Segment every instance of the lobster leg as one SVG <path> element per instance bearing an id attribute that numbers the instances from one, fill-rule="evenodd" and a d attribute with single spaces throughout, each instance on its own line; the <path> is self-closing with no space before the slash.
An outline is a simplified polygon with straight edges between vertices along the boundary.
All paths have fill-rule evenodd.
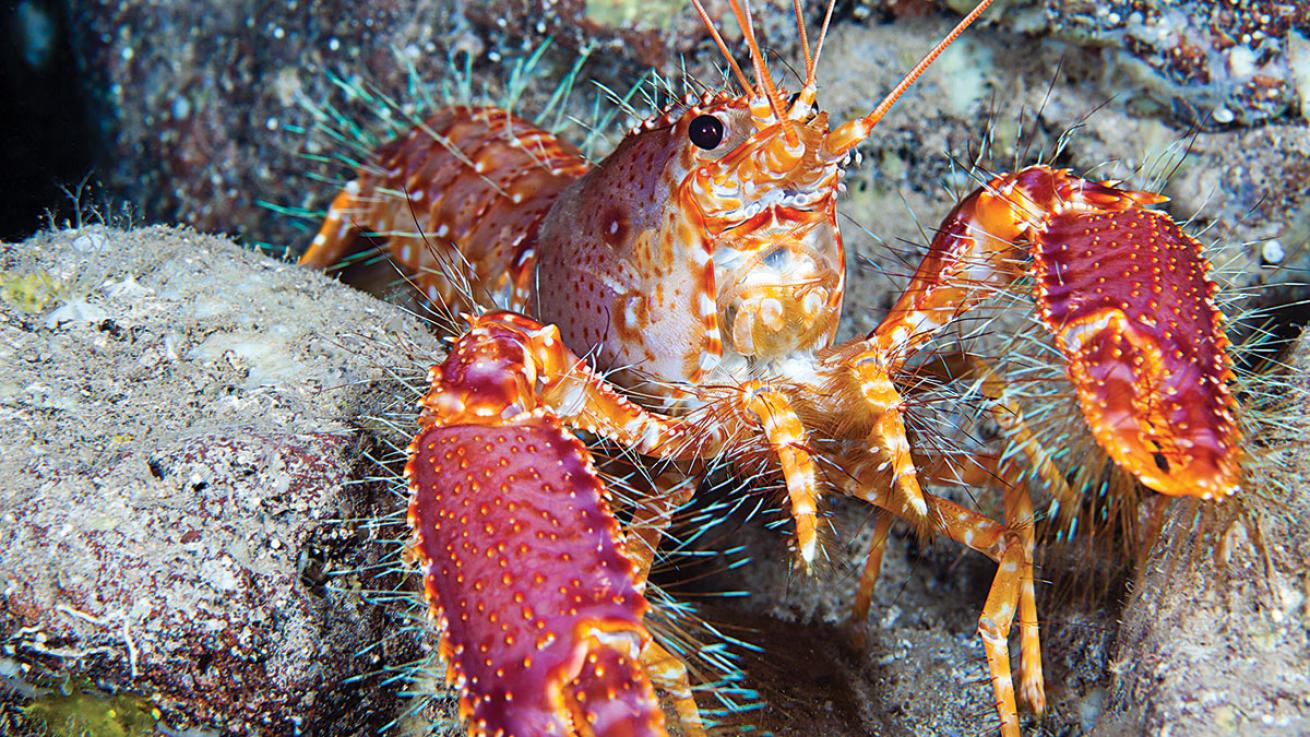
<path id="1" fill-rule="evenodd" d="M 855 371 L 861 382 L 861 392 L 868 405 L 873 408 L 876 419 L 871 436 L 871 444 L 876 454 L 884 459 L 884 463 L 890 464 L 893 473 L 892 485 L 899 490 L 908 506 L 918 515 L 926 513 L 926 504 L 919 484 L 904 425 L 904 406 L 903 401 L 893 384 L 883 359 L 867 357 L 854 362 Z"/>
<path id="2" fill-rule="evenodd" d="M 1019 596 L 1019 616 L 1023 668 L 1020 681 L 1020 697 L 1038 714 L 1045 710 L 1045 698 L 1033 566 L 1035 555 L 1035 522 L 1031 492 L 1026 475 L 1013 458 L 1006 460 L 996 456 L 983 456 L 962 467 L 938 464 L 925 470 L 927 478 L 976 487 L 999 484 L 1003 487 L 1006 526 L 1019 536 L 1024 550 Z M 1073 508 L 1078 501 L 1064 476 L 1024 420 L 1021 408 L 1006 392 L 1006 382 L 982 359 L 962 354 L 942 356 L 922 369 L 941 373 L 942 380 L 970 380 L 976 382 L 976 391 L 991 401 L 990 412 L 1009 442 L 1022 451 L 1030 468 L 1054 497 Z M 876 568 L 870 571 L 875 555 L 880 561 L 881 551 L 871 551 L 855 609 L 856 622 L 865 620 L 877 573 Z"/>
<path id="3" fill-rule="evenodd" d="M 812 457 L 807 449 L 805 430 L 786 396 L 777 390 L 769 389 L 759 382 L 749 382 L 743 388 L 741 400 L 745 409 L 759 421 L 771 448 L 780 460 L 791 503 L 791 512 L 796 525 L 797 542 L 802 561 L 807 568 L 812 564 L 816 548 L 817 532 L 816 502 L 818 493 L 816 468 Z"/>
<path id="4" fill-rule="evenodd" d="M 331 204 L 324 221 L 306 253 L 301 256 L 299 264 L 316 268 L 326 268 L 340 261 L 350 250 L 358 233 L 354 224 L 357 206 L 355 200 L 359 190 L 358 185 L 352 183 L 338 193 Z"/>
<path id="5" fill-rule="evenodd" d="M 1005 529 L 1017 537 L 1023 552 L 1018 589 L 1022 662 L 1020 695 L 1036 714 L 1045 711 L 1044 679 L 1042 670 L 1040 640 L 1036 606 L 1033 562 L 1035 558 L 1035 534 L 1033 508 L 1031 497 L 1021 472 L 1012 462 L 1002 462 L 997 456 L 984 456 L 962 467 L 955 464 L 931 463 L 922 468 L 927 480 L 978 487 L 1001 483 L 1004 487 Z M 867 557 L 852 613 L 852 622 L 861 623 L 867 619 L 893 515 L 887 511 L 879 511 L 871 547 Z M 996 528 L 993 522 L 971 512 L 961 519 L 962 508 L 953 508 L 957 521 L 954 530 L 945 530 L 949 536 L 994 558 Z M 869 497 L 868 491 L 853 496 Z M 935 506 L 940 502 L 929 495 Z"/>
<path id="6" fill-rule="evenodd" d="M 904 421 L 904 402 L 892 380 L 892 370 L 883 354 L 867 345 L 858 343 L 829 359 L 836 365 L 846 367 L 850 375 L 845 379 L 852 384 L 863 402 L 863 410 L 872 420 L 868 442 L 871 453 L 881 460 L 883 467 L 890 467 L 892 471 L 892 485 L 901 496 L 907 512 L 922 517 L 928 510 L 908 442 Z"/>
<path id="7" fill-rule="evenodd" d="M 682 660 L 670 653 L 656 642 L 651 641 L 642 653 L 641 662 L 643 669 L 654 685 L 669 696 L 679 717 L 679 721 L 688 737 L 707 737 L 705 726 L 692 694 L 687 668 Z"/>
<path id="8" fill-rule="evenodd" d="M 1020 697 L 1037 714 L 1044 713 L 1046 704 L 1035 591 L 1034 563 L 1035 553 L 1035 523 L 1031 493 L 1019 470 L 1008 462 L 1002 464 L 1001 479 L 1005 485 L 1004 500 L 1007 527 L 1019 537 L 1022 553 L 1018 598 L 1021 652 Z"/>
<path id="9" fill-rule="evenodd" d="M 1025 595 L 1031 595 L 1031 503 L 1027 507 L 1029 517 L 1022 519 L 1026 490 L 1013 498 L 1007 495 L 1007 516 L 1019 524 L 1003 525 L 945 499 L 925 492 L 924 500 L 928 510 L 922 517 L 906 509 L 903 501 L 887 491 L 886 473 L 866 459 L 840 465 L 852 469 L 849 474 L 834 475 L 834 480 L 844 493 L 881 508 L 874 543 L 862 580 L 857 605 L 867 597 L 871 602 L 872 588 L 887 539 L 879 533 L 890 524 L 890 515 L 902 516 L 917 524 L 926 521 L 931 529 L 995 560 L 998 564 L 998 570 L 979 622 L 979 633 L 982 638 L 997 699 L 997 707 L 1004 737 L 1018 737 L 1020 733 L 1007 643 L 1016 610 L 1022 609 L 1026 618 L 1029 607 L 1022 600 Z M 1025 659 L 1024 691 L 1035 711 L 1044 710 L 1045 702 L 1041 679 L 1039 642 L 1036 638 L 1035 600 L 1032 601 L 1032 630 L 1024 630 L 1023 655 Z M 862 611 L 867 616 L 867 603 Z"/>
<path id="10" fill-rule="evenodd" d="M 638 590 L 644 592 L 660 539 L 671 522 L 674 511 L 689 502 L 695 490 L 694 478 L 672 469 L 651 479 L 651 493 L 637 507 L 628 526 L 625 550 L 635 569 L 634 577 Z M 688 672 L 685 663 L 652 640 L 642 652 L 641 663 L 644 671 L 655 686 L 672 700 L 681 724 L 688 737 L 706 737 L 705 727 L 692 693 Z"/>
<path id="11" fill-rule="evenodd" d="M 668 470 L 651 480 L 651 490 L 634 511 L 627 530 L 626 555 L 634 564 L 636 571 L 635 577 L 639 588 L 644 591 L 661 538 L 671 524 L 673 513 L 690 500 L 695 490 L 695 479 L 675 470 Z"/>
<path id="12" fill-rule="evenodd" d="M 1024 550 L 1012 536 L 998 565 L 998 570 L 979 620 L 979 633 L 982 638 L 997 701 L 997 709 L 1001 719 L 1003 737 L 1020 737 L 1020 733 L 1008 646 L 1008 637 L 1013 621 L 1019 596 L 1019 572 L 1023 565 Z"/>
<path id="13" fill-rule="evenodd" d="M 1222 497 L 1236 490 L 1240 477 L 1240 435 L 1235 416 L 1236 404 L 1227 384 L 1233 378 L 1221 317 L 1212 300 L 1216 286 L 1205 276 L 1209 267 L 1199 245 L 1165 215 L 1142 206 L 1164 201 L 1159 195 L 1121 190 L 1038 165 L 1013 174 L 1000 175 L 961 202 L 946 219 L 906 292 L 864 343 L 867 355 L 884 357 L 893 371 L 945 324 L 1021 274 L 1016 264 L 1025 254 L 1019 243 L 1031 254 L 1036 297 L 1043 320 L 1066 357 L 1084 415 L 1098 443 L 1119 465 L 1162 494 Z"/>
<path id="14" fill-rule="evenodd" d="M 868 617 L 876 584 L 881 568 L 883 558 L 889 536 L 891 525 L 895 518 L 890 512 L 875 509 L 876 521 L 870 548 L 861 577 L 857 594 L 852 610 L 852 621 L 858 624 L 865 622 Z"/>

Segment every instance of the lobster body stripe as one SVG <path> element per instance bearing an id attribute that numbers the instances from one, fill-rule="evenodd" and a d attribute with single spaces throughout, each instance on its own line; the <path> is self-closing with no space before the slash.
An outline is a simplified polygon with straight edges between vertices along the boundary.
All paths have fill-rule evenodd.
<path id="1" fill-rule="evenodd" d="M 537 231 L 561 191 L 590 168 L 574 147 L 511 113 L 494 108 L 456 106 L 439 110 L 409 133 L 381 147 L 332 206 L 315 242 L 300 262 L 323 269 L 345 256 L 361 235 L 376 234 L 386 238 L 393 258 L 408 270 L 427 297 L 455 305 L 462 296 L 458 280 L 450 279 L 452 267 L 473 287 L 473 297 L 481 306 L 525 309 L 529 281 L 533 274 Z"/>

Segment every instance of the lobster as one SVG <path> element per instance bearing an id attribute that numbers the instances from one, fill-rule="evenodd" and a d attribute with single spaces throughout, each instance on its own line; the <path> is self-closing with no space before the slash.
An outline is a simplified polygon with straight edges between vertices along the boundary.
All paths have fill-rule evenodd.
<path id="1" fill-rule="evenodd" d="M 808 569 L 818 548 L 817 506 L 822 490 L 840 491 L 880 510 L 855 610 L 865 614 L 893 518 L 947 537 L 998 562 L 979 623 L 1003 736 L 1019 737 L 1018 709 L 1007 640 L 1017 615 L 1022 639 L 1019 696 L 1037 714 L 1045 705 L 1033 577 L 1033 504 L 1026 487 L 995 463 L 1005 493 L 1003 522 L 923 490 L 940 472 L 911 448 L 897 376 L 934 335 L 994 291 L 1029 275 L 1040 317 L 1067 361 L 1067 372 L 1095 441 L 1117 465 L 1160 494 L 1221 499 L 1239 488 L 1242 454 L 1228 345 L 1200 244 L 1152 206 L 1165 199 L 1040 165 L 994 176 L 947 214 L 904 293 L 871 334 L 842 344 L 834 343 L 845 287 L 845 256 L 836 217 L 840 181 L 854 151 L 910 85 L 991 3 L 982 0 L 869 114 L 834 127 L 817 104 L 816 72 L 834 9 L 831 1 L 811 52 L 800 0 L 795 1 L 805 76 L 794 94 L 776 84 L 764 61 L 746 0 L 728 0 L 749 49 L 754 81 L 742 70 L 700 0 L 691 1 L 743 91 L 693 95 L 632 129 L 609 156 L 593 166 L 570 144 L 499 108 L 449 106 L 376 151 L 335 199 L 301 264 L 322 268 L 339 261 L 367 234 L 379 238 L 431 301 L 450 304 L 466 295 L 479 306 L 443 361 L 433 368 L 405 471 L 413 495 L 409 515 L 429 603 L 470 736 L 665 735 L 656 687 L 668 693 L 687 734 L 706 733 L 683 663 L 654 640 L 644 625 L 646 578 L 673 498 L 653 488 L 637 509 L 651 525 L 621 530 L 585 436 L 688 469 L 723 455 L 780 472 L 788 495 L 799 561 Z M 1028 448 L 1028 460 L 1057 487 L 1063 477 L 1039 448 Z"/>

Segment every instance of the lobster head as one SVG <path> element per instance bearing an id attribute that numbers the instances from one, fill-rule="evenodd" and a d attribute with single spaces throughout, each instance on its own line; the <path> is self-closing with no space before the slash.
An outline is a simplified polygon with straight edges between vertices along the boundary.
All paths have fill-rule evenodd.
<path id="1" fill-rule="evenodd" d="M 837 161 L 823 151 L 828 132 L 827 114 L 815 111 L 812 86 L 794 96 L 788 109 L 778 111 L 771 96 L 714 97 L 686 110 L 677 121 L 675 135 L 687 141 L 682 163 L 686 170 L 675 195 L 683 213 L 689 213 L 713 261 L 717 318 L 723 334 L 724 353 L 769 360 L 829 343 L 836 329 L 844 288 L 844 256 L 834 213 L 841 171 Z"/>
<path id="2" fill-rule="evenodd" d="M 844 161 L 904 88 L 900 87 L 870 115 L 830 130 L 827 115 L 816 110 L 816 69 L 828 20 L 812 54 L 805 42 L 805 77 L 794 96 L 779 89 L 768 72 L 750 22 L 748 5 L 729 0 L 750 49 L 757 82 L 749 82 L 699 1 L 692 1 L 744 90 L 740 97 L 724 93 L 690 97 L 635 127 L 606 159 L 564 191 L 542 223 L 536 245 L 535 304 L 538 317 L 559 326 L 563 342 L 579 354 L 590 353 L 600 368 L 615 371 L 615 381 L 657 395 L 677 395 L 677 386 L 699 384 L 711 375 L 745 377 L 753 365 L 782 363 L 795 354 L 829 347 L 836 332 L 845 285 L 844 255 L 836 221 L 836 202 Z"/>
<path id="3" fill-rule="evenodd" d="M 756 37 L 748 3 L 730 0 L 731 9 L 748 45 L 755 76 L 753 84 L 741 70 L 700 0 L 691 1 L 746 94 L 741 97 L 702 98 L 700 107 L 689 107 L 677 122 L 674 130 L 690 144 L 681 162 L 687 171 L 677 190 L 677 203 L 683 210 L 696 213 L 713 260 L 718 325 L 722 330 L 723 356 L 737 354 L 763 360 L 783 358 L 791 352 L 827 346 L 835 334 L 844 288 L 844 255 L 834 215 L 843 162 L 919 75 L 991 2 L 984 0 L 870 113 L 830 130 L 827 115 L 816 110 L 817 66 L 833 10 L 831 1 L 812 55 L 798 2 L 796 8 L 806 75 L 798 93 L 789 98 L 773 80 Z"/>

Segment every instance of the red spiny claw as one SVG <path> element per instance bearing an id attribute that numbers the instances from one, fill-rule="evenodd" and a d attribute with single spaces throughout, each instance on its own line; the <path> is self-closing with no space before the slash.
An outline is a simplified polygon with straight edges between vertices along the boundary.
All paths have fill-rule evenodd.
<path id="1" fill-rule="evenodd" d="M 598 641 L 589 650 L 581 671 L 570 683 L 571 703 L 575 705 L 574 720 L 580 735 L 604 737 L 637 737 L 643 735 L 664 735 L 664 718 L 658 703 L 651 694 L 651 686 L 640 664 L 620 648 L 610 647 Z"/>
<path id="2" fill-rule="evenodd" d="M 1141 208 L 1138 202 L 1153 201 L 1150 197 L 1084 182 L 1055 172 L 1059 197 L 1073 206 L 1054 207 L 1045 224 L 1029 233 L 1035 253 L 1038 298 L 1044 318 L 1070 362 L 1070 372 L 1086 416 L 1100 445 L 1118 462 L 1148 486 L 1164 494 L 1221 497 L 1233 492 L 1239 483 L 1240 433 L 1236 419 L 1236 403 L 1228 385 L 1232 377 L 1222 316 L 1212 300 L 1216 287 L 1207 277 L 1208 264 L 1197 241 L 1184 233 L 1166 214 Z"/>
<path id="3" fill-rule="evenodd" d="M 413 493 L 409 516 L 417 537 L 416 549 L 424 565 L 426 594 L 444 630 L 441 650 L 461 691 L 461 712 L 473 737 L 628 737 L 665 735 L 663 713 L 638 659 L 649 637 L 641 622 L 648 605 L 635 586 L 632 564 L 623 556 L 619 530 L 585 446 L 551 417 L 527 416 L 518 424 L 430 426 L 415 439 L 406 471 Z"/>

